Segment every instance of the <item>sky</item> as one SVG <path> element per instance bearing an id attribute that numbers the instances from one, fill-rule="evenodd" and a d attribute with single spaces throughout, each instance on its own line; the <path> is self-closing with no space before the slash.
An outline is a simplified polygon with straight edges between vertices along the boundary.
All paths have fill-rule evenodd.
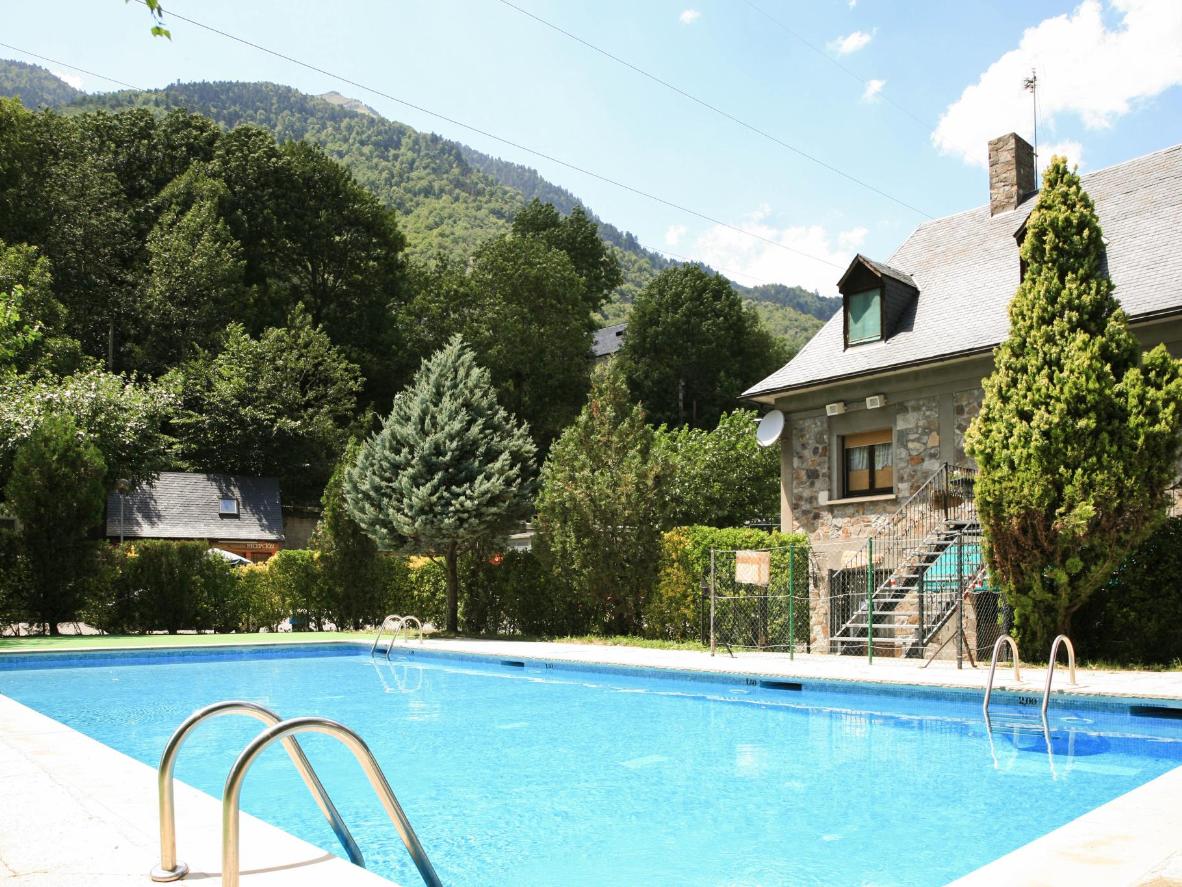
<path id="1" fill-rule="evenodd" d="M 171 40 L 150 37 L 148 11 L 135 0 L 61 0 L 52 4 L 0 0 L 0 41 L 58 61 L 47 64 L 0 46 L 0 56 L 38 62 L 89 93 L 118 88 L 66 64 L 148 89 L 193 80 L 268 80 L 313 93 L 340 91 L 395 119 L 528 166 L 577 195 L 600 217 L 673 257 L 703 260 L 743 284 L 787 283 L 834 295 L 838 278 L 856 251 L 885 262 L 918 223 L 987 203 L 986 141 L 1011 131 L 1033 139 L 1033 106 L 1022 80 L 1037 71 L 1039 156 L 1064 153 L 1085 173 L 1182 142 L 1182 2 L 1178 0 L 995 0 L 984 2 L 928 0 L 658 0 L 354 0 L 348 4 L 286 0 L 162 0 Z M 169 9 L 332 73 L 319 73 L 177 20 Z M 589 47 L 586 42 L 678 89 L 679 93 Z M 516 144 L 510 145 L 462 127 L 461 122 Z M 525 13 L 546 20 L 583 42 L 550 28 Z M 363 86 L 418 106 L 412 109 Z"/>

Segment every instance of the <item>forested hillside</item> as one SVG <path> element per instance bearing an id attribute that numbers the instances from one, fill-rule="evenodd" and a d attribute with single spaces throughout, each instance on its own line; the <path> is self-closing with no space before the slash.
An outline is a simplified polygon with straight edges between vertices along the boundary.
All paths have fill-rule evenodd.
<path id="1" fill-rule="evenodd" d="M 43 68 L 14 61 L 0 61 L 0 95 L 17 95 L 27 107 L 105 108 L 112 110 L 125 107 L 186 108 L 205 114 L 227 128 L 248 122 L 269 129 L 280 141 L 306 139 L 322 146 L 328 154 L 344 163 L 382 202 L 398 211 L 400 227 L 407 234 L 409 258 L 467 255 L 489 236 L 504 232 L 520 207 L 535 197 L 567 214 L 582 202 L 569 191 L 546 180 L 530 167 L 492 157 L 459 143 L 388 120 L 358 100 L 333 92 L 314 97 L 284 86 L 265 83 L 183 83 L 149 93 L 122 92 L 90 96 L 73 89 Z M 809 317 L 825 320 L 836 310 L 837 301 L 790 285 L 747 287 L 735 284 L 737 290 L 754 302 L 765 322 L 796 351 L 820 326 Z M 662 269 L 675 263 L 643 247 L 633 235 L 591 215 L 599 227 L 600 236 L 616 250 L 624 280 L 600 315 L 606 323 L 624 319 L 637 293 Z"/>

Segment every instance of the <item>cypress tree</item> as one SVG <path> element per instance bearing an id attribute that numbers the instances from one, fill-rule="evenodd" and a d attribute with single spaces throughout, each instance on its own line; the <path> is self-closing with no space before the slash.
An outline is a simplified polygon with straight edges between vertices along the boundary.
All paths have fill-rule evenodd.
<path id="1" fill-rule="evenodd" d="M 1102 234 L 1094 206 L 1063 158 L 1055 157 L 1046 171 L 1038 204 L 1029 219 L 1021 253 L 1027 271 L 1009 307 L 1010 335 L 996 351 L 994 373 L 984 381 L 984 405 L 965 438 L 967 451 L 978 462 L 977 505 L 986 535 L 989 569 L 1014 609 L 1015 623 L 1028 652 L 1045 651 L 1054 632 L 1069 632 L 1072 616 L 1104 582 L 1129 551 L 1145 539 L 1166 515 L 1169 488 L 1175 478 L 1182 390 L 1178 364 L 1161 345 L 1142 355 L 1104 268 Z"/>
<path id="2" fill-rule="evenodd" d="M 654 448 L 654 433 L 641 406 L 632 402 L 620 365 L 613 363 L 595 370 L 589 402 L 552 448 L 543 469 L 537 507 L 538 555 L 554 579 L 571 597 L 580 629 L 622 634 L 639 632 L 645 600 L 656 579 L 660 551 L 661 517 L 665 504 L 665 478 L 662 463 Z"/>
<path id="3" fill-rule="evenodd" d="M 424 360 L 410 386 L 398 395 L 381 429 L 366 442 L 345 477 L 345 497 L 351 515 L 381 548 L 410 550 L 445 557 L 447 578 L 447 630 L 458 631 L 458 557 L 463 550 L 503 533 L 528 515 L 533 485 L 535 448 L 526 426 L 498 404 L 488 371 L 479 366 L 460 336 L 455 336 L 439 352 Z"/>
<path id="4" fill-rule="evenodd" d="M 98 567 L 97 550 L 99 543 L 90 538 L 91 532 L 100 522 L 104 514 L 106 465 L 98 449 L 81 435 L 70 416 L 50 416 L 43 420 L 18 450 L 6 489 L 8 508 L 20 523 L 19 537 L 28 567 L 28 584 L 21 594 L 27 615 L 33 620 L 48 625 L 51 635 L 59 634 L 58 623 L 75 620 L 87 583 Z"/>

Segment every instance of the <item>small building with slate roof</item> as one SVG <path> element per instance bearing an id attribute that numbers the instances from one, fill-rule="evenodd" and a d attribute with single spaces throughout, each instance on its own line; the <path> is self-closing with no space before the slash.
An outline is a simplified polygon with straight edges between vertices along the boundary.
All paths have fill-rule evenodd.
<path id="1" fill-rule="evenodd" d="M 781 438 L 782 529 L 807 531 L 817 543 L 857 545 L 945 463 L 972 465 L 964 450 L 964 434 L 983 402 L 982 379 L 993 370 L 993 351 L 1009 333 L 1008 306 L 1024 273 L 1018 253 L 1027 220 L 1038 199 L 1033 149 L 1013 132 L 989 143 L 990 202 L 976 209 L 921 224 L 885 263 L 857 255 L 838 283 L 844 306 L 789 363 L 745 392 L 743 397 L 783 411 L 786 420 Z M 1162 342 L 1178 357 L 1182 350 L 1182 144 L 1082 176 L 1082 185 L 1094 202 L 1104 236 L 1107 270 L 1132 328 L 1146 349 Z"/>
<path id="2" fill-rule="evenodd" d="M 233 552 L 254 561 L 266 560 L 282 547 L 285 539 L 278 479 L 163 471 L 154 481 L 123 492 L 116 490 L 109 494 L 106 506 L 106 537 L 113 541 L 147 539 L 201 540 L 214 547 Z"/>
<path id="3" fill-rule="evenodd" d="M 599 329 L 594 334 L 592 346 L 592 358 L 597 363 L 606 361 L 616 354 L 622 347 L 628 324 L 625 321 Z"/>

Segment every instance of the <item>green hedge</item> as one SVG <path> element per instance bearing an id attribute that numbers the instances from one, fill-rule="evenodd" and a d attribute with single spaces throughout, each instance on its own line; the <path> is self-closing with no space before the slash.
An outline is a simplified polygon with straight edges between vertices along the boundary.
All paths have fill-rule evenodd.
<path id="1" fill-rule="evenodd" d="M 1080 657 L 1128 665 L 1168 665 L 1182 662 L 1182 517 L 1169 519 L 1136 551 L 1120 565 L 1109 580 L 1072 618 L 1072 639 Z"/>
<path id="2" fill-rule="evenodd" d="M 703 581 L 709 576 L 711 550 L 768 549 L 785 549 L 772 557 L 773 575 L 787 576 L 788 550 L 794 551 L 797 561 L 794 567 L 800 576 L 807 576 L 808 537 L 803 534 L 785 534 L 749 528 L 717 528 L 694 526 L 673 529 L 663 535 L 657 584 L 650 595 L 644 611 L 644 632 L 647 637 L 668 640 L 700 640 L 702 628 L 701 590 Z M 801 639 L 807 637 L 808 614 L 797 609 L 796 618 Z"/>

